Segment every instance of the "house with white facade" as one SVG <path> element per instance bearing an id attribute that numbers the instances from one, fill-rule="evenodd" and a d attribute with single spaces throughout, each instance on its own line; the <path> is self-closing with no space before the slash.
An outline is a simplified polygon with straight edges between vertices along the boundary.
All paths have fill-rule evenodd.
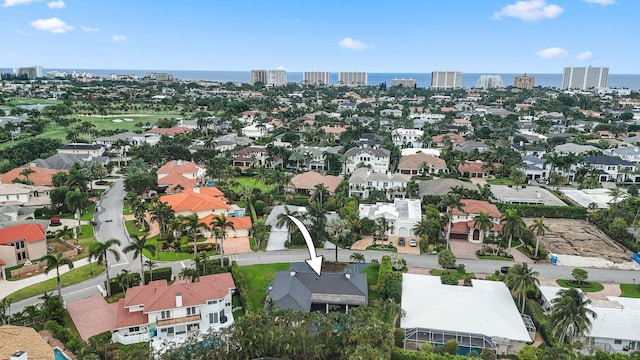
<path id="1" fill-rule="evenodd" d="M 112 334 L 112 341 L 123 344 L 131 344 L 151 341 L 155 345 L 167 341 L 177 342 L 188 337 L 204 334 L 210 330 L 217 330 L 231 325 L 234 321 L 232 310 L 232 295 L 235 289 L 235 284 L 230 273 L 201 276 L 199 282 L 168 285 L 166 280 L 154 281 L 147 285 L 133 287 L 127 290 L 125 298 L 118 301 L 115 325 Z"/>
<path id="2" fill-rule="evenodd" d="M 327 166 L 331 166 L 333 164 L 327 164 L 326 159 L 326 154 L 338 154 L 342 150 L 343 146 L 325 146 L 321 147 L 317 146 L 302 146 L 298 149 L 303 153 L 307 153 L 312 157 L 307 166 L 308 170 L 327 170 Z"/>
<path id="3" fill-rule="evenodd" d="M 420 199 L 400 199 L 396 198 L 393 203 L 359 204 L 359 215 L 360 219 L 367 218 L 374 220 L 381 218 L 386 218 L 389 227 L 388 230 L 388 235 L 407 236 L 414 236 L 413 227 L 422 220 L 421 203 Z"/>
<path id="4" fill-rule="evenodd" d="M 178 184 L 185 188 L 190 188 L 201 182 L 206 172 L 206 167 L 198 165 L 190 161 L 178 160 L 173 160 L 160 167 L 157 171 L 157 180 L 159 186 L 167 186 L 168 190 L 170 190 Z"/>
<path id="5" fill-rule="evenodd" d="M 636 146 L 629 147 L 619 147 L 612 149 L 603 151 L 603 153 L 608 156 L 617 157 L 623 160 L 635 163 L 640 163 L 640 147 Z"/>
<path id="6" fill-rule="evenodd" d="M 391 136 L 393 143 L 400 148 L 421 148 L 423 145 L 422 139 L 424 134 L 424 130 L 412 129 L 408 129 L 400 128 L 392 131 Z"/>
<path id="7" fill-rule="evenodd" d="M 596 156 L 588 156 L 584 158 L 584 162 L 592 168 L 601 171 L 598 177 L 600 182 L 612 181 L 619 182 L 625 181 L 632 178 L 632 181 L 637 182 L 638 177 L 634 173 L 636 168 L 636 164 L 630 162 L 619 158 L 605 155 L 598 155 Z"/>
<path id="8" fill-rule="evenodd" d="M 411 176 L 399 173 L 392 174 L 378 173 L 373 172 L 369 169 L 365 168 L 357 168 L 351 175 L 349 179 L 349 196 L 365 199 L 369 197 L 371 191 L 376 190 L 386 194 L 387 199 L 401 198 L 405 197 L 407 184 L 410 180 Z"/>
<path id="9" fill-rule="evenodd" d="M 389 171 L 390 159 L 391 153 L 388 149 L 378 148 L 359 147 L 350 149 L 345 152 L 347 159 L 344 165 L 344 171 L 347 173 L 352 173 L 359 167 L 364 167 L 368 168 L 373 172 L 380 172 L 385 173 Z"/>
<path id="10" fill-rule="evenodd" d="M 241 131 L 243 136 L 253 140 L 261 138 L 269 134 L 274 129 L 273 125 L 266 123 L 253 123 L 253 124 L 243 127 Z"/>
<path id="11" fill-rule="evenodd" d="M 106 150 L 104 146 L 99 144 L 74 143 L 70 143 L 61 147 L 56 150 L 60 154 L 85 155 L 89 155 L 93 157 L 99 157 L 103 155 Z"/>
<path id="12" fill-rule="evenodd" d="M 444 160 L 436 156 L 423 153 L 418 153 L 414 154 L 401 156 L 398 166 L 398 171 L 403 174 L 412 175 L 436 175 L 448 173 L 449 171 Z"/>

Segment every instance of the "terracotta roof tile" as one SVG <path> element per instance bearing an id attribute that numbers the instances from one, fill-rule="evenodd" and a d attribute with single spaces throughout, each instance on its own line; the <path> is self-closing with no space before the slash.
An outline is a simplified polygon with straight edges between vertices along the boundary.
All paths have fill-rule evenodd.
<path id="1" fill-rule="evenodd" d="M 148 315 L 142 311 L 130 312 L 128 308 L 125 307 L 125 299 L 120 299 L 118 303 L 115 323 L 114 330 L 117 329 L 148 324 Z"/>
<path id="2" fill-rule="evenodd" d="M 400 170 L 409 169 L 413 170 L 415 169 L 419 169 L 422 164 L 426 162 L 427 164 L 431 165 L 436 169 L 446 169 L 446 163 L 444 160 L 429 154 L 421 153 L 417 153 L 415 154 L 402 156 L 399 162 L 398 169 Z"/>
<path id="3" fill-rule="evenodd" d="M 200 193 L 193 192 L 193 189 L 187 189 L 183 192 L 176 194 L 167 195 L 160 197 L 161 202 L 165 202 L 171 206 L 175 212 L 180 212 L 189 211 L 194 212 L 208 210 L 223 209 L 227 210 L 230 209 L 226 199 L 222 196 L 217 196 L 212 194 L 222 193 L 216 188 L 211 188 L 201 187 L 199 188 Z"/>
<path id="4" fill-rule="evenodd" d="M 173 160 L 164 165 L 157 170 L 157 174 L 196 174 L 200 170 L 204 170 L 204 167 L 199 166 L 191 161 L 183 161 Z"/>
<path id="5" fill-rule="evenodd" d="M 39 241 L 46 240 L 46 236 L 44 227 L 41 224 L 32 223 L 28 224 L 22 224 L 8 227 L 4 228 L 0 228 L 0 244 L 4 244 L 3 245 L 11 243 L 17 240 L 21 240 L 23 239 L 30 243 Z"/>
<path id="6" fill-rule="evenodd" d="M 294 176 L 291 180 L 291 184 L 297 189 L 313 190 L 316 184 L 324 184 L 329 191 L 333 193 L 343 178 L 337 176 L 327 175 L 325 176 L 321 174 L 314 171 L 310 171 Z"/>
<path id="7" fill-rule="evenodd" d="M 34 171 L 29 177 L 33 185 L 42 186 L 52 186 L 52 178 L 56 173 L 61 172 L 68 172 L 63 170 L 50 169 L 34 167 L 34 166 L 27 167 Z M 12 183 L 13 180 L 17 178 L 20 179 L 24 179 L 24 176 L 20 175 L 20 174 L 26 167 L 19 167 L 0 175 L 0 182 L 5 183 Z"/>
<path id="8" fill-rule="evenodd" d="M 496 205 L 490 203 L 486 201 L 478 200 L 465 199 L 461 200 L 463 211 L 456 209 L 453 210 L 453 215 L 468 215 L 477 214 L 480 212 L 489 213 L 492 217 L 497 218 L 501 217 L 501 214 Z"/>
<path id="9" fill-rule="evenodd" d="M 435 143 L 443 143 L 444 141 L 445 136 L 449 136 L 450 139 L 452 144 L 458 144 L 463 142 L 466 140 L 461 135 L 453 133 L 447 133 L 449 134 L 437 135 L 432 137 L 432 141 Z"/>
<path id="10" fill-rule="evenodd" d="M 188 133 L 192 131 L 193 131 L 193 129 L 185 127 L 177 126 L 173 126 L 175 127 L 167 128 L 158 128 L 152 129 L 147 131 L 147 133 L 152 134 L 157 134 L 161 135 L 174 136 L 181 133 Z"/>

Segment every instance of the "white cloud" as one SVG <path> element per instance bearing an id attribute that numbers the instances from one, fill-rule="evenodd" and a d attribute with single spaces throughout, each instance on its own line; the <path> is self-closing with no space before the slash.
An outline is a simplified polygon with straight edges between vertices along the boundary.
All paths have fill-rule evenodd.
<path id="1" fill-rule="evenodd" d="M 65 23 L 64 21 L 54 17 L 55 18 L 43 19 L 39 19 L 32 22 L 29 24 L 38 30 L 45 31 L 55 34 L 65 33 L 74 29 L 74 27 Z"/>
<path id="2" fill-rule="evenodd" d="M 112 40 L 115 42 L 122 42 L 126 40 L 128 38 L 124 35 L 121 35 L 115 34 L 113 35 L 112 36 Z"/>
<path id="3" fill-rule="evenodd" d="M 2 7 L 11 7 L 13 6 L 27 4 L 37 1 L 38 0 L 4 0 Z"/>
<path id="4" fill-rule="evenodd" d="M 80 27 L 81 31 L 86 32 L 98 32 L 99 30 L 99 28 L 95 28 L 82 25 Z"/>
<path id="5" fill-rule="evenodd" d="M 604 6 L 616 4 L 616 1 L 614 0 L 584 0 L 585 2 L 593 4 L 598 4 Z"/>
<path id="6" fill-rule="evenodd" d="M 561 48 L 557 48 L 553 47 L 555 48 L 549 48 L 541 50 L 536 53 L 539 57 L 548 59 L 555 58 L 562 58 L 567 56 L 568 52 L 565 50 Z"/>
<path id="7" fill-rule="evenodd" d="M 359 40 L 353 39 L 349 37 L 347 37 L 339 41 L 339 46 L 343 48 L 354 50 L 363 50 L 372 47 L 372 45 L 365 44 L 365 43 Z"/>
<path id="8" fill-rule="evenodd" d="M 518 1 L 514 4 L 510 4 L 504 7 L 499 11 L 493 14 L 492 19 L 499 20 L 505 17 L 512 17 L 527 21 L 534 21 L 546 19 L 552 19 L 560 15 L 564 10 L 562 7 L 552 4 L 547 5 L 545 0 L 530 0 L 528 1 Z"/>
<path id="9" fill-rule="evenodd" d="M 590 51 L 580 52 L 576 57 L 579 60 L 585 61 L 583 60 L 589 60 L 593 58 L 593 53 Z"/>
<path id="10" fill-rule="evenodd" d="M 62 0 L 58 0 L 56 1 L 48 2 L 47 5 L 49 8 L 54 9 L 59 9 L 64 7 L 65 5 L 64 1 Z"/>

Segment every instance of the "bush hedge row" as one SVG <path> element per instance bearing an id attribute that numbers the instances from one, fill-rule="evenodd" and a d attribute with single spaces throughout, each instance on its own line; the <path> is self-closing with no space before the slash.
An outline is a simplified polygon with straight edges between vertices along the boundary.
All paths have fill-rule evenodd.
<path id="1" fill-rule="evenodd" d="M 170 267 L 162 267 L 164 268 L 160 268 L 154 269 L 152 271 L 153 277 L 153 281 L 165 279 L 169 282 L 172 280 L 172 268 Z M 144 278 L 145 284 L 148 284 L 151 280 L 151 274 L 149 271 L 145 271 L 144 274 Z"/>
<path id="2" fill-rule="evenodd" d="M 248 311 L 259 310 L 257 309 L 251 309 L 247 300 L 249 297 L 248 282 L 244 273 L 235 260 L 233 261 L 231 267 L 231 273 L 236 287 L 236 291 L 239 295 L 240 301 L 244 307 L 245 311 L 250 312 Z"/>
<path id="3" fill-rule="evenodd" d="M 431 352 L 406 350 L 395 347 L 391 355 L 391 360 L 469 360 L 482 359 L 478 357 L 471 357 L 460 355 L 444 354 L 440 354 Z"/>
<path id="4" fill-rule="evenodd" d="M 496 203 L 497 208 L 503 213 L 506 209 L 513 209 L 517 210 L 518 214 L 523 217 L 533 217 L 558 218 L 581 219 L 585 219 L 587 216 L 587 209 L 577 206 L 554 206 L 542 205 L 520 204 L 516 204 Z"/>
<path id="5" fill-rule="evenodd" d="M 379 267 L 379 271 L 377 287 L 379 293 L 384 293 L 386 284 L 387 284 L 387 280 L 393 271 L 393 269 L 390 256 L 386 255 L 382 257 L 381 262 Z"/>

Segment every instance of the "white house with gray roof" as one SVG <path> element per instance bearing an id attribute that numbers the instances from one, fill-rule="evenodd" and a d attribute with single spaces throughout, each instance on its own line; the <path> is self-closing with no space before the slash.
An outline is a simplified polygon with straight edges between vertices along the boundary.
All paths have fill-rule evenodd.
<path id="1" fill-rule="evenodd" d="M 623 160 L 635 163 L 640 163 L 640 147 L 636 146 L 630 147 L 620 147 L 604 151 L 604 154 L 610 156 L 617 157 Z"/>
<path id="2" fill-rule="evenodd" d="M 326 154 L 329 153 L 333 154 L 337 154 L 344 148 L 341 146 L 326 146 L 322 147 L 316 146 L 302 146 L 298 148 L 303 154 L 307 153 L 312 157 L 308 164 L 308 169 L 313 170 L 326 170 Z"/>
<path id="3" fill-rule="evenodd" d="M 386 197 L 390 200 L 396 198 L 404 198 L 407 184 L 412 176 L 399 173 L 392 174 L 378 173 L 373 172 L 369 169 L 365 168 L 359 168 L 354 171 L 349 179 L 349 196 L 365 199 L 369 197 L 371 190 L 377 190 L 386 193 Z"/>
<path id="4" fill-rule="evenodd" d="M 364 167 L 368 168 L 373 172 L 385 173 L 389 171 L 391 151 L 381 148 L 375 148 L 361 147 L 359 148 L 353 148 L 346 151 L 345 155 L 347 159 L 344 165 L 344 171 L 347 173 L 352 173 L 359 167 Z"/>
<path id="5" fill-rule="evenodd" d="M 400 199 L 396 198 L 393 203 L 359 204 L 359 215 L 360 219 L 367 218 L 374 220 L 381 218 L 386 218 L 389 225 L 388 234 L 400 236 L 414 236 L 413 228 L 422 219 L 421 202 L 419 199 Z"/>
<path id="6" fill-rule="evenodd" d="M 581 145 L 573 143 L 567 143 L 558 145 L 554 148 L 554 152 L 558 153 L 560 155 L 566 155 L 571 153 L 577 155 L 584 153 L 593 151 L 597 152 L 601 152 L 602 150 L 594 146 L 588 145 Z"/>

